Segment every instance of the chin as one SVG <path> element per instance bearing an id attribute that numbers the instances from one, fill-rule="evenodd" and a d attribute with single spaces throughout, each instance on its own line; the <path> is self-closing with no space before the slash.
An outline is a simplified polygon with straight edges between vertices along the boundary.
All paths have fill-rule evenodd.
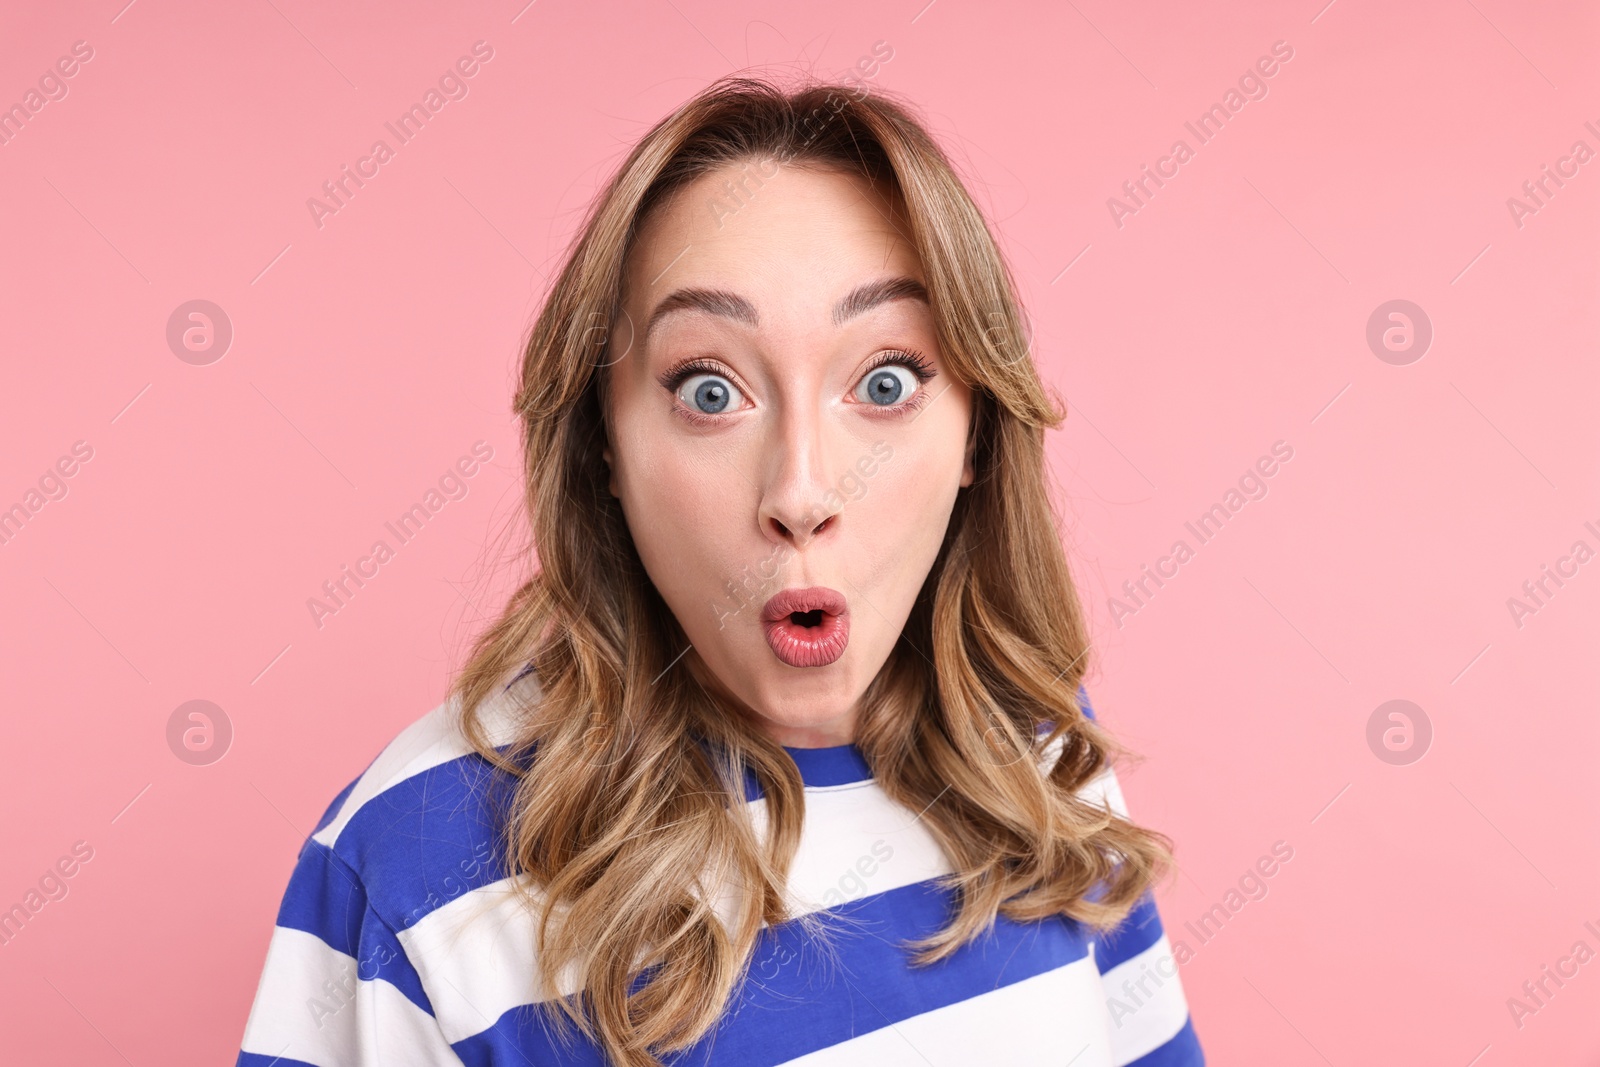
<path id="1" fill-rule="evenodd" d="M 775 662 L 748 675 L 751 683 L 748 701 L 752 707 L 773 718 L 786 721 L 792 717 L 828 718 L 835 713 L 834 706 L 849 707 L 847 676 L 839 664 L 823 668 L 795 669 Z"/>
<path id="2" fill-rule="evenodd" d="M 853 632 L 851 643 L 837 660 L 817 667 L 791 667 L 780 660 L 758 630 L 717 648 L 715 659 L 705 656 L 701 645 L 701 661 L 717 686 L 747 708 L 758 722 L 788 730 L 827 729 L 849 719 L 877 672 L 862 667 L 873 651 L 870 632 Z M 883 648 L 878 667 L 887 659 L 893 645 Z"/>
<path id="3" fill-rule="evenodd" d="M 797 669 L 788 667 L 775 661 L 768 667 L 764 666 L 755 679 L 752 707 L 766 719 L 785 726 L 806 727 L 830 723 L 850 713 L 856 706 L 871 678 L 860 678 L 847 657 L 826 667 Z"/>
<path id="4" fill-rule="evenodd" d="M 841 692 L 811 696 L 791 690 L 770 695 L 754 706 L 754 710 L 763 718 L 775 724 L 789 727 L 806 728 L 828 725 L 849 714 L 859 696 Z"/>

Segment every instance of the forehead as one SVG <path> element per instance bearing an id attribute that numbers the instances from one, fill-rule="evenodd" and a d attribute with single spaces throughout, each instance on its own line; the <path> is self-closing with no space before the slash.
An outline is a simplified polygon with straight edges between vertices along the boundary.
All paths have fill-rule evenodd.
<path id="1" fill-rule="evenodd" d="M 904 204 L 892 188 L 870 182 L 860 175 L 815 167 L 752 162 L 717 168 L 682 187 L 655 208 L 641 226 L 625 266 L 626 303 L 642 314 L 664 295 L 683 286 L 704 286 L 743 292 L 762 303 L 827 302 L 830 313 L 835 299 L 867 276 L 893 274 L 922 279 L 921 263 L 907 235 Z"/>

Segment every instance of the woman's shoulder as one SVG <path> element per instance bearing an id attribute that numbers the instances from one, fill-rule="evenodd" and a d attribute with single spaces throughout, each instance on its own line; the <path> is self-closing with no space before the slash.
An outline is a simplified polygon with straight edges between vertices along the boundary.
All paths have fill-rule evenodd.
<path id="1" fill-rule="evenodd" d="M 305 846 L 351 874 L 375 912 L 398 931 L 410 926 L 432 910 L 473 889 L 505 878 L 499 851 L 506 809 L 516 779 L 476 752 L 464 731 L 459 699 L 453 695 L 409 724 L 331 802 Z M 489 743 L 502 750 L 512 742 L 523 711 L 538 694 L 536 678 L 525 670 L 503 679 L 477 714 Z"/>
<path id="2" fill-rule="evenodd" d="M 450 697 L 411 723 L 334 799 L 301 849 L 279 908 L 270 948 L 243 1041 L 240 1062 L 348 1063 L 357 1049 L 377 1050 L 374 1026 L 381 1026 L 382 1044 L 405 1062 L 458 1062 L 449 1043 L 483 1029 L 477 1006 L 497 1003 L 478 978 L 486 959 L 497 959 L 501 935 L 514 947 L 534 942 L 500 858 L 500 787 L 516 780 L 475 751 L 462 730 L 459 702 Z M 503 678 L 480 715 L 495 747 L 508 744 L 531 695 L 526 678 Z M 467 921 L 486 909 L 497 913 L 487 922 Z M 525 970 L 530 958 L 524 953 L 512 959 Z M 390 1054 L 374 1052 L 378 1062 L 390 1063 Z"/>

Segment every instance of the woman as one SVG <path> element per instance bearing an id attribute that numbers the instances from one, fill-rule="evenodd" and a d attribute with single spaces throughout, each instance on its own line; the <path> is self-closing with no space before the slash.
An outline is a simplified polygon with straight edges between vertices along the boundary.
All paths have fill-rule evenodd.
<path id="1" fill-rule="evenodd" d="M 333 803 L 301 855 L 279 917 L 239 1063 L 402 1064 L 1203 1064 L 1150 888 L 1170 863 L 1170 840 L 1129 822 L 1110 764 L 1116 743 L 1094 723 L 1082 684 L 1089 638 L 1044 487 L 1043 431 L 1061 422 L 1024 347 L 1015 289 L 983 220 L 944 156 L 903 105 L 822 85 L 795 91 L 731 77 L 701 93 L 645 135 L 593 206 L 531 332 L 515 407 L 523 422 L 529 515 L 540 566 L 478 643 L 446 702 L 405 731 Z"/>

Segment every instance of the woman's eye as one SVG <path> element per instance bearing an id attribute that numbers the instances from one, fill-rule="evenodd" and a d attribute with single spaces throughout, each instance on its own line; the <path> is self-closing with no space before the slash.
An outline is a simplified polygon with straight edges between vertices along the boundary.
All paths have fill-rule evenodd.
<path id="1" fill-rule="evenodd" d="M 740 395 L 737 389 L 725 378 L 719 375 L 701 373 L 687 378 L 678 388 L 678 396 L 692 412 L 713 415 L 737 408 Z"/>
<path id="2" fill-rule="evenodd" d="M 885 364 L 871 371 L 862 381 L 857 391 L 858 399 L 880 406 L 887 406 L 899 403 L 911 395 L 919 385 L 919 378 L 907 367 L 896 364 Z"/>

